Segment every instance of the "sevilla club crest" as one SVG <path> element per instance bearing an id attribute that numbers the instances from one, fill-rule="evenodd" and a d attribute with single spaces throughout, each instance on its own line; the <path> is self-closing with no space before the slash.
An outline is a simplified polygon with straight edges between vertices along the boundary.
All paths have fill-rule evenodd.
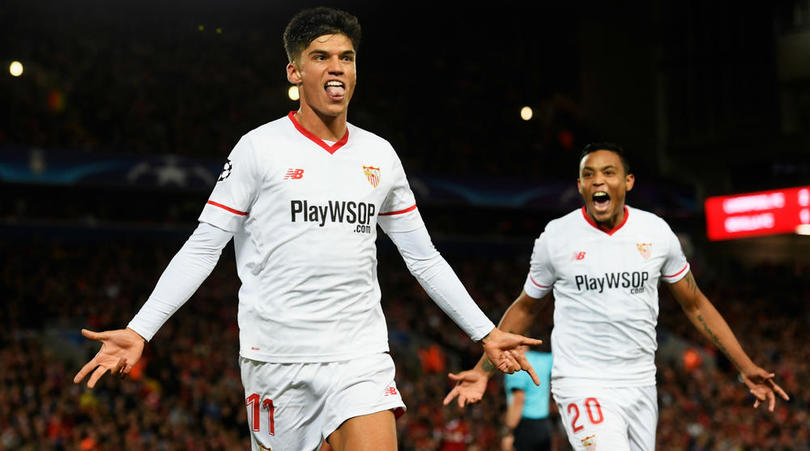
<path id="1" fill-rule="evenodd" d="M 380 168 L 371 166 L 363 166 L 363 170 L 366 177 L 370 184 L 375 188 L 379 185 L 380 180 L 381 176 L 380 172 Z"/>
<path id="2" fill-rule="evenodd" d="M 652 243 L 637 243 L 637 249 L 642 257 L 646 260 L 648 260 L 649 259 L 651 255 L 651 251 Z"/>

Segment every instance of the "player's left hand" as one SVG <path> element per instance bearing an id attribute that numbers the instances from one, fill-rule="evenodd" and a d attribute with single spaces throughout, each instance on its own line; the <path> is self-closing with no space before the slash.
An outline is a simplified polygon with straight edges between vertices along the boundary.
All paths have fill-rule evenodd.
<path id="1" fill-rule="evenodd" d="M 454 398 L 458 397 L 458 406 L 463 408 L 467 404 L 475 403 L 481 400 L 486 390 L 489 376 L 485 371 L 475 369 L 459 372 L 461 373 L 448 373 L 449 379 L 457 383 L 452 390 L 447 394 L 443 401 L 443 405 L 448 405 Z"/>
<path id="2" fill-rule="evenodd" d="M 540 385 L 540 380 L 525 355 L 524 350 L 526 346 L 536 346 L 542 344 L 542 340 L 530 338 L 515 334 L 504 332 L 495 327 L 490 334 L 481 341 L 483 345 L 486 356 L 496 368 L 505 373 L 511 374 L 517 371 L 524 370 L 529 373 L 535 385 Z"/>
<path id="3" fill-rule="evenodd" d="M 755 397 L 754 408 L 757 408 L 767 400 L 769 412 L 773 412 L 775 407 L 776 399 L 775 393 L 787 402 L 790 399 L 786 392 L 778 385 L 774 381 L 775 374 L 767 371 L 759 367 L 754 368 L 741 372 L 743 381 L 749 389 L 750 393 Z"/>

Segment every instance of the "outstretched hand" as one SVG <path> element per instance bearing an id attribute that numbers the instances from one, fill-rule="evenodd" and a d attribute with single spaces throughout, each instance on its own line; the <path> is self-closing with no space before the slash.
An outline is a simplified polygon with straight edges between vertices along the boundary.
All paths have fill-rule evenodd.
<path id="1" fill-rule="evenodd" d="M 80 383 L 88 374 L 92 373 L 87 383 L 87 388 L 93 388 L 98 380 L 109 370 L 111 374 L 123 376 L 129 373 L 133 366 L 141 357 L 144 347 L 145 340 L 131 329 L 123 329 L 101 332 L 95 332 L 82 328 L 82 335 L 89 339 L 99 341 L 103 344 L 97 354 L 88 363 L 84 365 L 74 378 L 74 383 Z"/>
<path id="2" fill-rule="evenodd" d="M 775 374 L 767 371 L 759 367 L 755 367 L 754 369 L 741 373 L 744 382 L 749 389 L 749 391 L 755 398 L 753 407 L 758 408 L 762 402 L 768 401 L 768 410 L 773 413 L 776 401 L 776 394 L 786 401 L 789 401 L 789 397 L 785 391 L 778 385 L 774 381 Z"/>
<path id="3" fill-rule="evenodd" d="M 448 378 L 457 383 L 454 387 L 443 400 L 443 405 L 448 405 L 454 398 L 458 397 L 458 406 L 463 407 L 468 403 L 474 403 L 481 400 L 486 389 L 489 377 L 487 373 L 473 369 L 456 373 L 448 373 Z"/>
<path id="4" fill-rule="evenodd" d="M 486 356 L 494 367 L 505 373 L 511 374 L 517 371 L 523 370 L 527 371 L 536 385 L 540 386 L 540 380 L 533 368 L 526 357 L 524 352 L 527 346 L 536 346 L 542 344 L 542 340 L 525 337 L 521 335 L 514 334 L 501 331 L 496 327 L 489 335 L 482 340 L 483 345 Z M 491 368 L 483 368 L 488 372 Z"/>

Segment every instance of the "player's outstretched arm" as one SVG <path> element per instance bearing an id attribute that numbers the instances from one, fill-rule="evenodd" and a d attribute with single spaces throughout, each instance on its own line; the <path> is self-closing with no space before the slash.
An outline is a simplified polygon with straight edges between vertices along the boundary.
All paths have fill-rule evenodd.
<path id="1" fill-rule="evenodd" d="M 774 410 L 777 395 L 787 401 L 789 397 L 785 391 L 774 381 L 775 374 L 767 371 L 755 364 L 745 352 L 725 320 L 705 295 L 699 289 L 690 270 L 684 278 L 669 286 L 673 295 L 680 304 L 689 319 L 697 329 L 721 351 L 725 354 L 740 372 L 744 381 L 750 392 L 756 399 L 753 406 L 757 408 L 762 403 L 767 403 L 769 412 Z"/>
<path id="2" fill-rule="evenodd" d="M 74 383 L 80 383 L 88 374 L 92 374 L 87 383 L 87 388 L 93 388 L 98 380 L 108 371 L 115 375 L 127 375 L 140 358 L 144 349 L 145 339 L 130 328 L 117 330 L 98 332 L 82 329 L 82 335 L 87 338 L 101 342 L 101 348 L 93 358 L 81 368 L 74 378 Z"/>
<path id="3" fill-rule="evenodd" d="M 528 339 L 534 341 L 505 349 L 499 349 L 496 341 L 490 341 L 491 333 L 483 340 L 485 352 L 473 369 L 454 374 L 450 373 L 448 377 L 457 383 L 444 399 L 444 405 L 448 404 L 457 397 L 459 406 L 477 402 L 483 397 L 488 380 L 501 362 L 491 359 L 496 358 L 499 352 L 506 354 L 507 358 L 503 360 L 507 365 L 506 372 L 512 372 L 522 369 L 527 371 L 536 385 L 540 385 L 540 380 L 524 355 L 526 347 L 541 344 L 542 340 Z M 539 299 L 533 298 L 523 290 L 520 295 L 507 310 L 500 322 L 499 327 L 493 330 L 497 335 L 493 338 L 498 339 L 498 334 L 505 334 L 525 338 L 520 335 L 502 332 L 501 329 L 522 333 L 526 333 L 541 307 L 551 299 L 551 293 Z"/>

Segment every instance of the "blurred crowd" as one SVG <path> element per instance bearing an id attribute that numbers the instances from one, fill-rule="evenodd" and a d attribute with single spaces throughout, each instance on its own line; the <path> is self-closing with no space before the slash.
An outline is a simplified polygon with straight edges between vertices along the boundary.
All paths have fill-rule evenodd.
<path id="1" fill-rule="evenodd" d="M 98 347 L 79 336 L 81 327 L 97 330 L 124 327 L 148 295 L 163 268 L 182 242 L 172 239 L 138 238 L 79 241 L 41 237 L 34 240 L 0 242 L 0 283 L 5 294 L 0 313 L 0 450 L 169 450 L 192 449 L 223 450 L 248 449 L 246 410 L 237 364 L 236 290 L 238 286 L 232 249 L 227 247 L 217 268 L 189 302 L 174 315 L 147 346 L 143 359 L 127 380 L 106 376 L 93 391 L 72 383 L 73 376 Z M 807 346 L 810 321 L 810 266 L 763 265 L 748 269 L 729 262 L 708 266 L 695 259 L 693 269 L 700 285 L 725 316 L 754 361 L 776 372 L 778 382 L 792 395 L 790 403 L 778 402 L 774 414 L 752 408 L 753 401 L 727 361 L 708 346 L 686 319 L 675 302 L 662 291 L 659 337 L 658 372 L 659 407 L 658 450 L 766 450 L 809 449 L 810 350 Z M 397 423 L 401 450 L 497 450 L 504 405 L 502 378 L 493 378 L 483 402 L 465 409 L 441 404 L 450 387 L 446 372 L 466 369 L 476 362 L 482 351 L 433 304 L 405 268 L 398 254 L 381 246 L 379 273 L 392 353 L 397 366 L 397 382 L 409 410 Z M 509 257 L 446 253 L 446 257 L 485 312 L 496 321 L 521 288 L 527 269 L 528 253 Z M 556 412 L 552 410 L 556 450 L 569 449 Z M 549 305 L 533 335 L 547 339 L 553 307 Z"/>
<path id="2" fill-rule="evenodd" d="M 26 68 L 21 77 L 0 76 L 0 88 L 8 107 L 0 113 L 0 145 L 81 149 L 91 152 L 163 154 L 224 158 L 241 135 L 298 107 L 287 95 L 286 58 L 280 38 L 285 22 L 300 7 L 275 4 L 226 7 L 218 13 L 201 7 L 192 12 L 168 4 L 157 11 L 138 2 L 113 10 L 92 5 L 81 10 L 72 4 L 50 1 L 31 3 L 13 0 L 0 8 L 1 16 L 15 18 L 0 28 L 0 37 Z M 458 48 L 468 47 L 469 24 L 442 16 L 424 18 L 420 26 L 432 32 L 416 34 L 406 16 L 376 21 L 371 9 L 357 7 L 365 30 L 358 57 L 359 84 L 351 107 L 350 121 L 391 141 L 399 151 L 406 168 L 445 174 L 473 174 L 505 176 L 572 173 L 577 152 L 591 137 L 575 98 L 577 62 L 573 36 L 557 33 L 552 43 L 535 43 L 538 48 L 498 42 L 496 34 L 488 45 L 476 45 L 477 58 L 458 58 Z M 502 72 L 492 62 L 498 60 L 520 61 L 521 68 L 544 84 L 523 75 L 504 84 Z M 411 33 L 411 46 L 398 48 L 392 58 L 392 41 L 398 33 Z M 525 104 L 535 108 L 532 122 L 523 122 L 518 114 Z M 544 36 L 566 26 L 560 19 L 537 31 Z M 419 71 L 403 70 L 403 65 L 419 64 Z M 444 45 L 433 45 L 440 35 Z M 648 155 L 640 152 L 637 164 Z"/>

